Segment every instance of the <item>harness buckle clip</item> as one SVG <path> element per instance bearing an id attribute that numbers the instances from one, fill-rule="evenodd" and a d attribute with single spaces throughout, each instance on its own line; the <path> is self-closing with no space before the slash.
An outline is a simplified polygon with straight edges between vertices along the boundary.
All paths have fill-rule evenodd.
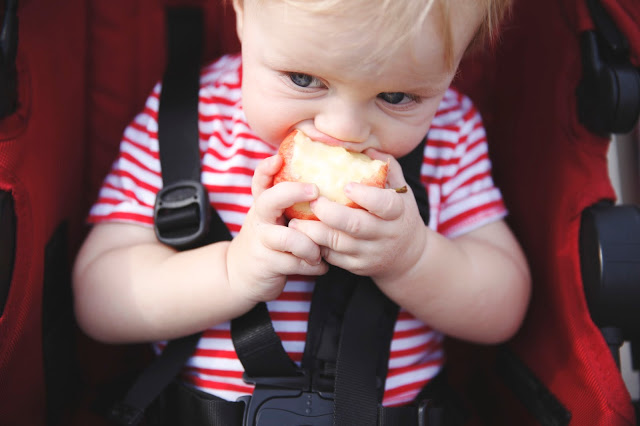
<path id="1" fill-rule="evenodd" d="M 154 225 L 157 238 L 163 243 L 178 249 L 184 249 L 195 247 L 200 240 L 208 234 L 210 207 L 207 194 L 203 185 L 199 181 L 187 180 L 181 180 L 162 188 L 157 194 L 154 209 Z"/>
<path id="2" fill-rule="evenodd" d="M 243 426 L 331 426 L 333 422 L 334 402 L 334 395 L 330 392 L 319 392 L 311 390 L 311 381 L 307 373 L 299 376 L 287 377 L 272 377 L 262 378 L 244 377 L 245 382 L 252 383 L 256 385 L 252 395 L 242 396 L 238 400 L 245 403 Z"/>

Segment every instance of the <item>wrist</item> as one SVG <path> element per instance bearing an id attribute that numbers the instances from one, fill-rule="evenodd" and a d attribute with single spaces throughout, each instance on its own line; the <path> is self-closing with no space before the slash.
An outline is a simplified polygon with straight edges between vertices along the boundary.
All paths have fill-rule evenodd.
<path id="1" fill-rule="evenodd" d="M 247 273 L 249 269 L 245 263 L 238 257 L 236 249 L 239 241 L 235 239 L 228 243 L 225 251 L 226 281 L 227 287 L 225 292 L 228 296 L 229 308 L 238 313 L 234 317 L 241 315 L 251 309 L 260 300 L 254 300 L 249 282 L 251 281 Z"/>
<path id="2" fill-rule="evenodd" d="M 422 226 L 412 232 L 410 242 L 404 246 L 406 250 L 398 251 L 396 256 L 389 260 L 390 267 L 386 268 L 379 274 L 372 277 L 379 287 L 396 287 L 401 283 L 412 282 L 422 276 L 421 272 L 422 266 L 426 261 L 425 256 L 427 255 L 429 240 L 429 233 L 433 232 L 427 226 Z"/>

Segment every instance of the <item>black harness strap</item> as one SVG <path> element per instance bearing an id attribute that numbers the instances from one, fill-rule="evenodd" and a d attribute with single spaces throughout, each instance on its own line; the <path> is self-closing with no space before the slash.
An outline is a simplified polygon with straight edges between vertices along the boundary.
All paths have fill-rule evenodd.
<path id="1" fill-rule="evenodd" d="M 209 205 L 200 183 L 200 163 L 198 127 L 198 101 L 201 46 L 203 35 L 202 10 L 187 8 L 170 8 L 166 11 L 169 49 L 169 57 L 160 98 L 158 133 L 163 180 L 164 193 L 159 193 L 156 202 L 156 232 L 161 240 L 182 249 L 197 245 L 198 241 L 187 241 L 194 235 L 184 235 L 184 230 L 191 231 L 194 227 L 197 231 L 195 240 L 231 239 L 231 235 L 219 216 L 214 215 L 210 232 L 198 223 L 209 225 Z M 146 409 L 175 378 L 194 350 L 200 337 L 199 333 L 168 342 L 162 356 L 156 358 L 141 374 L 131 386 L 124 399 L 114 405 L 108 415 L 111 420 L 122 425 L 137 425 L 142 419 Z"/>
<path id="2" fill-rule="evenodd" d="M 340 327 L 343 322 L 342 317 L 346 309 L 348 301 L 356 285 L 356 276 L 338 268 L 331 267 L 329 272 L 323 276 L 318 277 L 312 299 L 308 323 L 308 327 L 302 366 L 315 370 L 326 370 L 332 374 L 334 373 L 340 335 Z M 425 138 L 413 151 L 398 160 L 402 167 L 404 177 L 414 194 L 423 222 L 428 225 L 429 219 L 429 207 L 427 194 L 420 178 L 425 146 L 427 138 Z M 393 311 L 386 314 L 394 319 L 387 329 L 378 329 L 378 340 L 383 341 L 391 338 L 397 312 Z M 379 360 L 383 367 L 378 370 L 382 377 L 386 377 L 386 362 Z"/>
<path id="3" fill-rule="evenodd" d="M 383 395 L 394 325 L 398 314 L 398 306 L 383 294 L 369 277 L 356 277 L 357 285 L 350 304 L 345 312 L 336 367 L 335 402 L 334 425 L 374 425 L 386 411 L 387 423 L 379 424 L 412 424 L 410 423 L 392 423 L 394 417 L 390 413 L 396 409 L 380 407 Z M 428 225 L 429 217 L 428 197 L 420 179 L 426 141 L 426 137 L 412 152 L 399 160 L 403 168 L 404 177 L 415 196 L 424 223 Z M 395 416 L 397 420 L 406 420 L 405 416 Z"/>
<path id="4" fill-rule="evenodd" d="M 156 199 L 154 223 L 157 237 L 162 242 L 181 251 L 217 241 L 231 240 L 232 236 L 220 216 L 211 208 L 207 194 L 200 180 L 200 159 L 198 126 L 199 80 L 203 33 L 202 9 L 197 8 L 174 7 L 167 9 L 168 61 L 162 84 L 158 117 L 158 135 L 163 186 Z M 197 346 L 201 333 L 170 341 L 161 356 L 157 357 L 136 379 L 124 398 L 113 406 L 108 416 L 113 422 L 123 425 L 136 425 L 142 420 L 145 410 L 177 376 Z M 272 326 L 265 303 L 258 305 L 243 317 L 233 321 L 231 326 L 236 330 L 234 342 L 246 363 L 248 371 L 256 370 L 254 366 L 265 361 L 269 367 L 265 372 L 269 374 L 295 374 L 295 364 L 288 358 Z M 236 407 L 230 408 L 224 401 L 208 411 L 210 418 L 227 418 L 230 413 L 237 413 Z"/>
<path id="5" fill-rule="evenodd" d="M 198 8 L 175 8 L 167 8 L 167 26 L 168 60 L 162 83 L 158 115 L 158 136 L 163 185 L 156 198 L 154 217 L 156 235 L 161 242 L 178 249 L 187 249 L 202 245 L 207 237 L 209 223 L 210 205 L 207 194 L 200 180 L 201 169 L 199 144 L 198 113 L 201 55 L 204 30 L 203 25 L 202 10 Z"/>
<path id="6" fill-rule="evenodd" d="M 299 370 L 287 354 L 280 339 L 274 329 L 265 303 L 259 303 L 249 312 L 231 321 L 231 335 L 236 352 L 245 370 L 245 380 L 251 381 L 261 377 L 287 377 L 298 376 Z"/>
<path id="7" fill-rule="evenodd" d="M 330 385 L 335 394 L 334 425 L 366 425 L 375 424 L 378 418 L 385 419 L 387 425 L 417 424 L 408 421 L 408 417 L 395 408 L 389 409 L 380 406 L 384 390 L 384 384 L 387 373 L 391 339 L 398 312 L 398 306 L 381 293 L 370 278 L 357 276 L 339 268 L 331 267 L 327 274 L 318 278 L 312 300 L 303 363 L 303 367 L 313 370 L 316 387 L 322 390 Z M 426 137 L 412 152 L 399 159 L 405 179 L 415 195 L 421 215 L 425 224 L 430 220 L 427 194 L 420 180 Z M 405 410 L 411 416 L 416 417 L 416 409 Z"/>
<path id="8" fill-rule="evenodd" d="M 344 324 L 339 346 L 336 368 L 334 425 L 343 425 L 364 426 L 377 424 L 378 418 L 378 407 L 381 401 L 384 387 L 383 377 L 377 375 L 378 363 L 378 358 L 385 353 L 388 360 L 388 345 L 391 339 L 387 340 L 386 352 L 380 350 L 378 342 L 382 339 L 378 334 L 380 326 L 384 327 L 385 311 L 385 302 L 389 300 L 383 295 L 370 279 L 361 277 L 358 282 L 350 303 L 344 315 Z M 391 324 L 396 321 L 393 317 Z"/>
<path id="9" fill-rule="evenodd" d="M 161 356 L 157 357 L 141 374 L 130 388 L 122 401 L 116 403 L 108 414 L 110 420 L 120 425 L 134 426 L 141 422 L 147 408 L 170 383 L 175 379 L 195 348 L 200 337 L 200 333 L 177 339 L 169 342 Z"/>

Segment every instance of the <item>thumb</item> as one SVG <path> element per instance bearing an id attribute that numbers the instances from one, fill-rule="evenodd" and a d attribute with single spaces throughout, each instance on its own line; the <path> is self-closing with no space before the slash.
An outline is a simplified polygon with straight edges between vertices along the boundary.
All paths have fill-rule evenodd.
<path id="1" fill-rule="evenodd" d="M 273 156 L 266 158 L 259 163 L 254 173 L 251 184 L 251 191 L 254 198 L 256 198 L 260 195 L 267 189 L 273 186 L 274 175 L 281 169 L 283 162 L 282 158 L 278 155 L 273 155 Z"/>

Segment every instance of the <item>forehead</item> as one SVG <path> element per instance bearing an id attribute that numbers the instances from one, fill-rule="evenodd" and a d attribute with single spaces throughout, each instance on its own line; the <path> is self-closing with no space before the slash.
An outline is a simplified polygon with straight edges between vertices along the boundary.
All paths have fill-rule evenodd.
<path id="1" fill-rule="evenodd" d="M 245 24 L 250 32 L 253 25 L 259 33 L 265 58 L 275 61 L 288 60 L 298 62 L 296 71 L 313 73 L 326 67 L 347 76 L 351 74 L 362 76 L 363 72 L 381 78 L 393 74 L 401 74 L 418 80 L 436 78 L 452 71 L 449 63 L 445 59 L 445 42 L 442 15 L 437 5 L 430 8 L 423 18 L 415 16 L 421 10 L 413 8 L 415 13 L 408 15 L 402 9 L 402 5 L 414 0 L 393 0 L 394 9 L 389 8 L 383 17 L 378 13 L 383 0 L 341 0 L 339 9 L 314 9 L 306 4 L 300 7 L 283 0 L 247 0 L 245 4 Z M 454 60 L 456 65 L 479 24 L 479 20 L 473 16 L 474 8 L 467 7 L 467 12 L 458 7 L 451 23 Z M 475 4 L 477 0 L 453 0 L 460 3 Z M 415 30 L 408 29 L 407 25 L 413 26 Z M 300 70 L 300 64 L 307 68 Z M 309 3 L 327 3 L 322 1 Z M 400 26 L 398 20 L 404 21 Z"/>

